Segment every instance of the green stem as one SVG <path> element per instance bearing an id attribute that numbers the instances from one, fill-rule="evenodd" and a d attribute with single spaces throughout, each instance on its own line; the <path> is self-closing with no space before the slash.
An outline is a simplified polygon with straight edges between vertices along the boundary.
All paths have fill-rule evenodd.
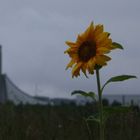
<path id="1" fill-rule="evenodd" d="M 99 110 L 100 124 L 100 140 L 104 140 L 104 130 L 103 117 L 103 109 L 102 98 L 102 94 L 100 80 L 99 69 L 96 69 L 97 85 L 98 89 L 99 105 Z"/>

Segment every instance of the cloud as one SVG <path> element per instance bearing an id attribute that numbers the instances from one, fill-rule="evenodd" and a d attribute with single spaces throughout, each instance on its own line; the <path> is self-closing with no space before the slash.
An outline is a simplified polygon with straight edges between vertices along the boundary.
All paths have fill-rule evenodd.
<path id="1" fill-rule="evenodd" d="M 114 1 L 110 0 L 106 1 L 90 0 L 86 1 L 76 0 L 67 1 L 61 0 L 57 2 L 53 0 L 40 0 L 18 1 L 14 0 L 10 2 L 6 0 L 1 2 L 4 4 L 0 6 L 0 14 L 1 18 L 0 27 L 0 41 L 3 46 L 3 64 L 4 66 L 3 71 L 7 73 L 12 80 L 21 88 L 30 94 L 34 94 L 34 85 L 37 83 L 43 92 L 40 92 L 41 95 L 50 96 L 70 96 L 71 91 L 78 89 L 82 89 L 87 91 L 96 90 L 96 79 L 95 74 L 88 79 L 86 79 L 83 75 L 77 79 L 71 79 L 71 70 L 65 71 L 65 68 L 70 59 L 64 52 L 67 48 L 64 41 L 68 40 L 75 41 L 77 34 L 83 32 L 93 19 L 95 24 L 103 23 L 105 27 L 105 31 L 111 32 L 111 36 L 113 40 L 121 43 L 125 47 L 124 51 L 117 51 L 110 54 L 112 58 L 107 67 L 106 67 L 100 72 L 103 76 L 103 82 L 112 75 L 127 73 L 140 76 L 139 69 L 139 34 L 140 30 L 139 26 L 140 22 L 139 17 L 139 1 L 120 1 L 122 0 Z M 121 87 L 121 84 L 116 87 L 114 86 L 106 89 L 106 93 L 114 93 L 121 92 L 121 88 L 123 88 L 122 93 L 130 93 L 134 92 L 139 93 L 139 80 L 134 80 L 122 85 L 126 88 Z M 129 86 L 128 91 L 125 86 Z"/>

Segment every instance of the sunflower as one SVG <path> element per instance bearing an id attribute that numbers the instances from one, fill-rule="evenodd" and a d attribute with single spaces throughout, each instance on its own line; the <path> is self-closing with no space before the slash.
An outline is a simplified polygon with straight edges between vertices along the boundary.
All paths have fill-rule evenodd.
<path id="1" fill-rule="evenodd" d="M 72 77 L 76 77 L 80 75 L 80 70 L 84 73 L 87 78 L 86 70 L 90 74 L 94 74 L 94 70 L 100 67 L 107 65 L 107 61 L 111 60 L 111 58 L 104 54 L 110 53 L 109 52 L 113 49 L 115 49 L 112 46 L 112 40 L 109 38 L 110 34 L 111 33 L 105 32 L 104 33 L 104 29 L 103 25 L 96 25 L 95 27 L 92 21 L 89 27 L 88 27 L 84 33 L 78 35 L 76 42 L 65 41 L 67 42 L 65 43 L 70 47 L 64 52 L 66 53 L 70 56 L 71 60 L 67 66 L 66 69 L 70 68 L 68 67 L 73 67 L 72 72 Z"/>

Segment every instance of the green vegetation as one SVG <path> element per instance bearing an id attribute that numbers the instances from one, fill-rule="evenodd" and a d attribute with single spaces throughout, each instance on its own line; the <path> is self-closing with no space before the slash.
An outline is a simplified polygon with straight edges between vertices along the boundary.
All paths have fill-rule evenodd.
<path id="1" fill-rule="evenodd" d="M 65 105 L 67 104 L 62 104 L 58 106 L 54 106 L 46 105 L 48 106 L 34 105 L 35 106 L 29 105 L 20 105 L 16 106 L 11 103 L 8 103 L 4 105 L 0 105 L 0 140 L 92 140 L 99 140 L 99 134 L 98 123 L 89 121 L 87 123 L 86 118 L 91 115 L 97 113 L 97 104 L 88 104 L 84 106 L 76 106 L 75 104 Z M 140 140 L 140 132 L 139 134 L 140 126 L 140 112 L 138 107 L 132 107 L 127 109 L 127 111 L 111 111 L 111 114 L 107 121 L 105 128 L 105 140 Z M 116 109 L 116 106 L 113 105 L 113 107 L 109 107 Z M 122 110 L 124 109 L 119 109 Z"/>

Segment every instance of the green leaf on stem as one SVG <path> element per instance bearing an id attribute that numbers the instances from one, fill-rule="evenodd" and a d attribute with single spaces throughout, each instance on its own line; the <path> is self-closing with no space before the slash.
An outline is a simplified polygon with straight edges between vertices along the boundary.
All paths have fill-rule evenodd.
<path id="1" fill-rule="evenodd" d="M 100 123 L 99 115 L 97 116 L 92 116 L 94 115 L 90 116 L 86 119 L 88 121 L 92 121 L 98 123 Z"/>
<path id="2" fill-rule="evenodd" d="M 85 97 L 89 97 L 95 100 L 96 100 L 96 94 L 93 92 L 87 92 L 80 90 L 76 90 L 72 92 L 71 95 L 74 95 L 79 94 Z"/>
<path id="3" fill-rule="evenodd" d="M 103 92 L 104 87 L 108 84 L 112 82 L 118 82 L 128 80 L 134 78 L 138 78 L 136 76 L 132 75 L 118 75 L 120 76 L 116 76 L 111 78 L 103 85 L 102 90 Z"/>
<path id="4" fill-rule="evenodd" d="M 123 46 L 120 44 L 116 42 L 113 42 L 112 44 L 112 48 L 114 49 L 118 48 L 116 49 L 122 49 L 123 51 Z"/>
<path id="5" fill-rule="evenodd" d="M 115 82 L 122 81 L 134 78 L 138 78 L 136 76 L 130 75 L 119 75 L 121 76 L 116 76 L 111 78 L 111 79 L 108 80 L 108 82 Z"/>

